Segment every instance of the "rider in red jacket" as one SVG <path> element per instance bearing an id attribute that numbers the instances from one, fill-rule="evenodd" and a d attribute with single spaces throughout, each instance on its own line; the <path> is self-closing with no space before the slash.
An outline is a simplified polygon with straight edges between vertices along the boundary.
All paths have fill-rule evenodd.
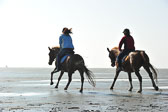
<path id="1" fill-rule="evenodd" d="M 135 51 L 134 40 L 132 36 L 131 37 L 129 29 L 124 29 L 123 34 L 124 32 L 124 37 L 122 37 L 121 42 L 120 40 L 119 47 L 120 53 L 117 58 L 118 66 L 118 70 L 121 70 L 121 62 L 122 58 L 130 53 L 130 52 Z M 121 50 L 123 44 L 124 44 L 124 48 L 125 49 Z"/>

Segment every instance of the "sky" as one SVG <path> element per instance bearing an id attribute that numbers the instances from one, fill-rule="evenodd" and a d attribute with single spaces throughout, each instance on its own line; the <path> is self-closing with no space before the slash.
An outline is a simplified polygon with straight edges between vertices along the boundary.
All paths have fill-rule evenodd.
<path id="1" fill-rule="evenodd" d="M 107 47 L 111 49 L 111 48 L 118 46 L 119 40 L 123 37 L 123 33 L 122 33 L 125 28 L 129 28 L 133 37 L 135 41 L 135 46 L 137 50 L 145 50 L 149 57 L 152 65 L 157 68 L 168 68 L 168 38 L 167 34 L 168 30 L 168 0 L 0 0 L 0 67 L 6 67 L 4 66 L 13 67 L 54 67 L 54 65 L 50 66 L 48 64 L 49 57 L 48 54 L 49 52 L 48 47 L 59 46 L 59 36 L 61 35 L 63 27 L 72 28 L 73 33 L 72 35 L 73 42 L 75 49 L 75 53 L 80 54 L 84 58 L 86 66 L 90 68 L 111 68 L 110 60 L 108 56 Z"/>

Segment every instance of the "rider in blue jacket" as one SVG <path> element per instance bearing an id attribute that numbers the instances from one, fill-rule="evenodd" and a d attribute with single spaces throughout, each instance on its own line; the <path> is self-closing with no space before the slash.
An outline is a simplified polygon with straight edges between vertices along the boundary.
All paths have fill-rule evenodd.
<path id="1" fill-rule="evenodd" d="M 61 67 L 60 66 L 60 62 L 61 58 L 67 54 L 74 54 L 74 48 L 71 36 L 69 35 L 73 32 L 70 31 L 73 29 L 69 29 L 65 27 L 64 29 L 63 27 L 62 33 L 63 33 L 59 38 L 60 50 L 58 54 L 56 60 L 57 58 L 56 62 L 56 66 L 57 68 L 56 72 L 60 71 Z"/>

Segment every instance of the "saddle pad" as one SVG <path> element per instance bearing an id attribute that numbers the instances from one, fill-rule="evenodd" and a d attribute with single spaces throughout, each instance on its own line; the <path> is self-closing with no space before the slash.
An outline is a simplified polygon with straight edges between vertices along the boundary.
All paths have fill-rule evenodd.
<path id="1" fill-rule="evenodd" d="M 71 55 L 66 55 L 62 57 L 60 62 L 63 63 L 68 56 L 69 56 Z"/>

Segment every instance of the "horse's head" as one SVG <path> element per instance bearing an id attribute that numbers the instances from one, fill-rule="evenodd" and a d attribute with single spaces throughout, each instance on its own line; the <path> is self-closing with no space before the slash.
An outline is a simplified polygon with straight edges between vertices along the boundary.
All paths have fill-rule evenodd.
<path id="1" fill-rule="evenodd" d="M 114 48 L 110 51 L 108 47 L 107 50 L 109 53 L 109 57 L 111 61 L 111 66 L 114 67 L 115 65 L 116 59 L 119 53 L 119 51 L 117 47 Z"/>
<path id="2" fill-rule="evenodd" d="M 58 53 L 60 49 L 59 47 L 54 47 L 52 48 L 48 47 L 49 51 L 50 51 L 49 54 L 49 60 L 48 64 L 51 65 L 52 65 L 53 61 L 55 60 Z"/>

